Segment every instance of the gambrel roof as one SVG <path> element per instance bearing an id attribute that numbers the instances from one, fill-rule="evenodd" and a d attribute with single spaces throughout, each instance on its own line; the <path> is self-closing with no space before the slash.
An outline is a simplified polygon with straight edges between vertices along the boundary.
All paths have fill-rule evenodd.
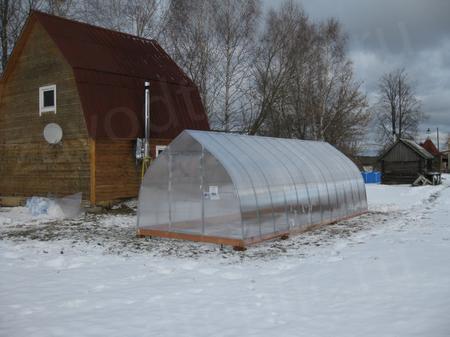
<path id="1" fill-rule="evenodd" d="M 2 79 L 4 81 L 14 66 L 14 62 L 26 42 L 27 34 L 37 21 L 42 25 L 73 70 L 89 133 L 92 138 L 132 138 L 143 137 L 144 131 L 143 107 L 144 103 L 144 81 L 150 81 L 151 101 L 151 138 L 172 139 L 185 129 L 209 130 L 208 120 L 197 87 L 161 47 L 156 41 L 142 38 L 51 15 L 33 10 L 29 17 Z"/>

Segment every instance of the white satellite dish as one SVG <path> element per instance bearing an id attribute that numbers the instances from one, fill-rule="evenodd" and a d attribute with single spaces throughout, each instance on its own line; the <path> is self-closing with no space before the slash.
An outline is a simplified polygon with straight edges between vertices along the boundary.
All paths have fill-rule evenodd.
<path id="1" fill-rule="evenodd" d="M 43 135 L 46 141 L 50 144 L 56 144 L 60 142 L 63 136 L 63 133 L 62 129 L 58 124 L 54 123 L 50 123 L 45 126 L 43 133 Z"/>

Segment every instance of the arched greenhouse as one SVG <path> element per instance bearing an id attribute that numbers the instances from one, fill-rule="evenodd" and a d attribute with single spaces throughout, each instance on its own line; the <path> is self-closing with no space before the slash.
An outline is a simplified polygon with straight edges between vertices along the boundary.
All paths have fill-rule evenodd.
<path id="1" fill-rule="evenodd" d="M 241 247 L 264 240 L 301 231 L 312 225 L 330 223 L 366 212 L 367 204 L 365 187 L 359 170 L 346 156 L 327 143 L 323 142 L 241 135 L 225 133 L 185 130 L 152 163 L 145 175 L 139 195 L 138 224 L 138 234 L 144 236 L 157 236 L 218 243 Z"/>

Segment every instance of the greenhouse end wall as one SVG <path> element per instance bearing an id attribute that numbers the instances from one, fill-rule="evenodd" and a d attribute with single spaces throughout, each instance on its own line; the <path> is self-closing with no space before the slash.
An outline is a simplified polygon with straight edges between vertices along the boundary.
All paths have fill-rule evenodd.
<path id="1" fill-rule="evenodd" d="M 138 234 L 186 239 L 242 246 L 294 232 L 299 232 L 313 225 L 330 223 L 366 212 L 367 206 L 365 186 L 359 170 L 347 157 L 327 143 L 321 142 L 242 135 L 214 132 L 186 130 L 179 135 L 158 158 L 154 160 L 146 174 L 140 189 L 138 215 Z"/>

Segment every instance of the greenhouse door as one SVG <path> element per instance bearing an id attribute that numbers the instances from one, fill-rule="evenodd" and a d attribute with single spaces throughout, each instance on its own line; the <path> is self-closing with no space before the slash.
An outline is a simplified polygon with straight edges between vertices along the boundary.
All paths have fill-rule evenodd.
<path id="1" fill-rule="evenodd" d="M 194 234 L 202 234 L 202 203 L 201 180 L 200 170 L 201 158 L 201 153 L 197 152 L 171 153 L 170 158 L 170 171 L 171 173 L 169 178 L 171 206 L 170 212 L 172 228 L 173 231 Z"/>

